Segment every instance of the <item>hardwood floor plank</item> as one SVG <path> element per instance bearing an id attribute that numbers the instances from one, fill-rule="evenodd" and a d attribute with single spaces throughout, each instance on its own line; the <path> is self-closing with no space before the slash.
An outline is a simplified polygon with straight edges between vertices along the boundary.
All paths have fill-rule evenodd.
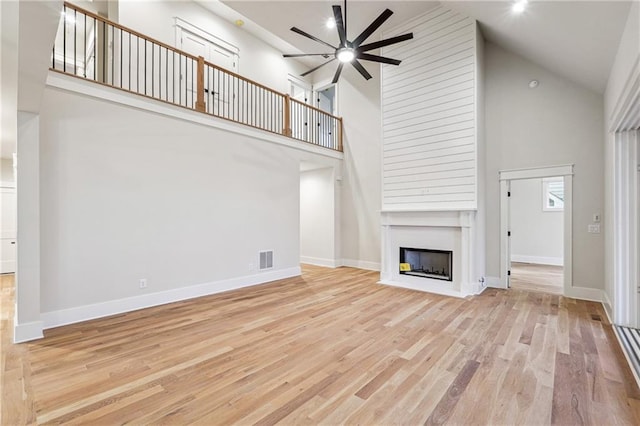
<path id="1" fill-rule="evenodd" d="M 447 390 L 444 397 L 440 400 L 431 414 L 425 422 L 426 425 L 435 425 L 444 424 L 450 416 L 451 412 L 466 389 L 468 384 L 477 370 L 479 365 L 478 361 L 469 360 L 450 386 Z"/>
<path id="2" fill-rule="evenodd" d="M 529 291 L 488 289 L 480 296 L 461 299 L 378 285 L 379 273 L 348 268 L 329 269 L 304 265 L 304 276 L 48 330 L 41 341 L 12 345 L 13 277 L 0 276 L 1 306 L 0 425 L 47 424 L 297 424 L 550 424 L 639 424 L 640 394 L 600 304 Z"/>

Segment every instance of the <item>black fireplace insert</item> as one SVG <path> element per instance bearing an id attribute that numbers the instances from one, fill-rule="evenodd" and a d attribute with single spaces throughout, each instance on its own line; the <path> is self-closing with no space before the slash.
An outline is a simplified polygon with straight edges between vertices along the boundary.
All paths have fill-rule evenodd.
<path id="1" fill-rule="evenodd" d="M 415 248 L 400 247 L 400 274 L 449 281 L 453 280 L 452 271 L 453 271 L 452 264 L 452 251 L 435 250 Z"/>

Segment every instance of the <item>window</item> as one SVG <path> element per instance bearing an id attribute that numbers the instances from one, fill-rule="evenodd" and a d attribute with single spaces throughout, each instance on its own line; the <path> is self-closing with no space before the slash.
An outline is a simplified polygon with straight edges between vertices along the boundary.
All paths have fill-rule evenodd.
<path id="1" fill-rule="evenodd" d="M 564 207 L 564 181 L 562 177 L 555 177 L 553 178 L 546 178 L 542 180 L 542 183 L 543 211 L 563 211 Z"/>

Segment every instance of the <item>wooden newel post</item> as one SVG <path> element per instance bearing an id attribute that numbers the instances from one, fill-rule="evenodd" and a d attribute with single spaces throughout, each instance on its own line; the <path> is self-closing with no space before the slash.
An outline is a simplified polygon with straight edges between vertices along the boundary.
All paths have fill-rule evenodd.
<path id="1" fill-rule="evenodd" d="M 283 129 L 283 135 L 290 137 L 292 136 L 292 132 L 290 120 L 291 114 L 290 115 L 291 107 L 291 102 L 290 95 L 286 94 L 284 101 L 284 117 L 283 124 L 284 122 Z"/>
<path id="2" fill-rule="evenodd" d="M 195 106 L 196 110 L 202 112 L 206 112 L 206 104 L 204 98 L 204 58 L 199 55 L 197 65 L 197 98 Z"/>

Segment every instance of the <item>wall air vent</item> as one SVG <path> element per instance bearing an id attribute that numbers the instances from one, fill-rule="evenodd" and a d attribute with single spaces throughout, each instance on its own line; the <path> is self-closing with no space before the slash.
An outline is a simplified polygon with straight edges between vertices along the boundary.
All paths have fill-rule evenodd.
<path id="1" fill-rule="evenodd" d="M 260 251 L 259 254 L 259 268 L 260 270 L 271 269 L 273 268 L 273 250 L 268 250 L 270 251 Z"/>

